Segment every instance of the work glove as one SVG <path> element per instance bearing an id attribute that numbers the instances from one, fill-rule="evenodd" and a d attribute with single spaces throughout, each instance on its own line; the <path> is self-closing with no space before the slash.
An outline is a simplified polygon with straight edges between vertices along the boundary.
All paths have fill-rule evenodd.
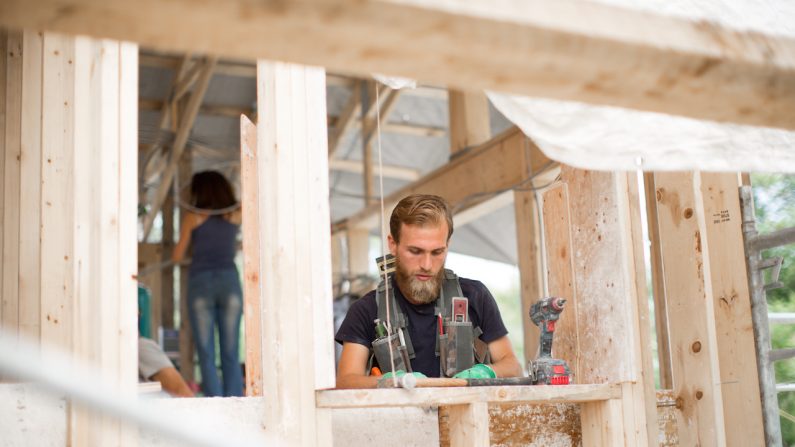
<path id="1" fill-rule="evenodd" d="M 458 373 L 453 376 L 453 378 L 474 379 L 481 379 L 496 378 L 496 374 L 494 370 L 488 365 L 484 364 L 477 364 L 472 367 Z"/>
<path id="2" fill-rule="evenodd" d="M 398 370 L 395 372 L 388 372 L 379 378 L 377 386 L 378 388 L 393 387 L 393 378 L 396 377 L 400 378 L 406 375 L 406 372 L 403 370 Z M 418 372 L 413 372 L 409 374 L 412 375 L 416 378 L 427 378 L 427 376 L 422 373 Z"/>

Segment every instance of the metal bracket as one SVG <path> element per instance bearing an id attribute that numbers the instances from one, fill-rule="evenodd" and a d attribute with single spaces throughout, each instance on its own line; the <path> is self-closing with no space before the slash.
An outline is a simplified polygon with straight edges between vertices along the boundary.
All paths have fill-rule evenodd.
<path id="1" fill-rule="evenodd" d="M 758 268 L 760 272 L 771 267 L 771 282 L 764 285 L 764 290 L 767 291 L 784 287 L 784 284 L 778 280 L 783 262 L 783 257 L 778 256 L 776 257 L 768 258 L 761 261 Z"/>

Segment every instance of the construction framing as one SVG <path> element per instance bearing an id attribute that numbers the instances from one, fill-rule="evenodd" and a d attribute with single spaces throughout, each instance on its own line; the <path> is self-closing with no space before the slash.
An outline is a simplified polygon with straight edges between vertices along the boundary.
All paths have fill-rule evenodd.
<path id="1" fill-rule="evenodd" d="M 135 393 L 135 249 L 137 66 L 137 42 L 174 51 L 198 51 L 257 60 L 258 120 L 241 123 L 245 214 L 246 292 L 251 394 L 265 403 L 258 425 L 292 445 L 326 445 L 332 430 L 332 410 L 344 407 L 441 406 L 448 411 L 452 445 L 486 445 L 489 441 L 489 403 L 579 402 L 584 445 L 657 445 L 657 421 L 639 198 L 646 197 L 651 230 L 654 298 L 663 349 L 662 385 L 672 390 L 681 444 L 754 445 L 764 437 L 754 354 L 747 276 L 744 262 L 737 174 L 649 173 L 643 192 L 634 173 L 583 171 L 549 161 L 530 139 L 514 128 L 492 138 L 487 131 L 484 89 L 612 105 L 706 119 L 795 129 L 795 43 L 789 40 L 574 1 L 499 2 L 486 10 L 471 2 L 322 0 L 282 3 L 157 1 L 95 3 L 87 0 L 9 1 L 0 4 L 3 56 L 0 60 L 2 251 L 0 320 L 4 331 L 58 346 L 95 366 L 125 394 Z M 451 86 L 451 162 L 385 199 L 388 207 L 405 194 L 423 192 L 444 195 L 456 207 L 458 225 L 512 202 L 516 216 L 523 310 L 544 293 L 567 295 L 572 301 L 569 319 L 561 323 L 558 353 L 572 365 L 579 385 L 557 388 L 501 388 L 478 390 L 334 390 L 331 295 L 333 241 L 348 243 L 348 272 L 366 272 L 367 240 L 381 210 L 375 203 L 333 228 L 329 220 L 328 175 L 340 139 L 355 125 L 372 135 L 377 109 L 384 121 L 398 95 L 357 85 L 370 102 L 364 111 L 349 103 L 338 118 L 328 142 L 324 70 L 295 63 L 360 73 L 387 72 Z M 169 118 L 178 136 L 162 173 L 171 179 L 218 58 L 187 57 L 180 64 L 169 102 L 152 105 Z M 130 444 L 136 434 L 117 421 L 69 407 L 69 444 Z M 366 161 L 360 169 L 371 197 L 374 166 Z M 525 326 L 525 346 L 534 346 L 533 329 Z M 163 182 L 156 204 L 166 200 L 168 182 Z M 147 233 L 155 215 L 144 220 Z M 115 40 L 73 36 L 86 34 Z"/>

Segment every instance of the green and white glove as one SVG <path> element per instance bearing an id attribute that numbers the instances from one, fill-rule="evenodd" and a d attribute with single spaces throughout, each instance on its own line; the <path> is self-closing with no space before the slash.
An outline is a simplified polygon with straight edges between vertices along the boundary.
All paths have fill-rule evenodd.
<path id="1" fill-rule="evenodd" d="M 453 378 L 474 379 L 481 379 L 496 378 L 496 374 L 494 370 L 488 365 L 484 364 L 477 364 L 472 367 L 466 370 L 460 372 L 454 375 Z"/>
<path id="2" fill-rule="evenodd" d="M 379 378 L 377 383 L 378 388 L 393 387 L 393 378 L 395 377 L 400 378 L 406 375 L 406 372 L 403 370 L 398 370 L 395 372 L 388 372 Z M 409 374 L 417 378 L 427 378 L 427 376 L 422 373 L 418 372 L 413 372 Z"/>

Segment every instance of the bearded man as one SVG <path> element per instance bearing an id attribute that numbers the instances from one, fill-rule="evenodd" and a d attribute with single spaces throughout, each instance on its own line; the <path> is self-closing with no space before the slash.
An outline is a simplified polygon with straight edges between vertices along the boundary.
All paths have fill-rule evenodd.
<path id="1" fill-rule="evenodd" d="M 391 214 L 388 241 L 390 252 L 395 258 L 396 269 L 389 292 L 394 294 L 394 299 L 407 321 L 406 329 L 412 343 L 414 356 L 410 361 L 413 372 L 429 377 L 440 377 L 440 363 L 437 347 L 439 320 L 437 301 L 446 277 L 444 266 L 453 229 L 452 214 L 444 198 L 431 195 L 411 195 L 401 200 Z M 468 320 L 482 332 L 478 338 L 488 346 L 489 364 L 477 364 L 470 370 L 459 373 L 455 377 L 479 377 L 483 370 L 493 377 L 514 377 L 522 375 L 522 369 L 515 355 L 504 324 L 493 296 L 481 282 L 464 278 L 456 278 L 462 295 L 468 299 Z M 378 317 L 378 305 L 375 289 L 352 305 L 334 339 L 343 346 L 338 368 L 337 388 L 374 388 L 379 378 L 369 375 L 368 365 L 371 355 L 371 345 L 376 338 L 375 321 Z"/>

